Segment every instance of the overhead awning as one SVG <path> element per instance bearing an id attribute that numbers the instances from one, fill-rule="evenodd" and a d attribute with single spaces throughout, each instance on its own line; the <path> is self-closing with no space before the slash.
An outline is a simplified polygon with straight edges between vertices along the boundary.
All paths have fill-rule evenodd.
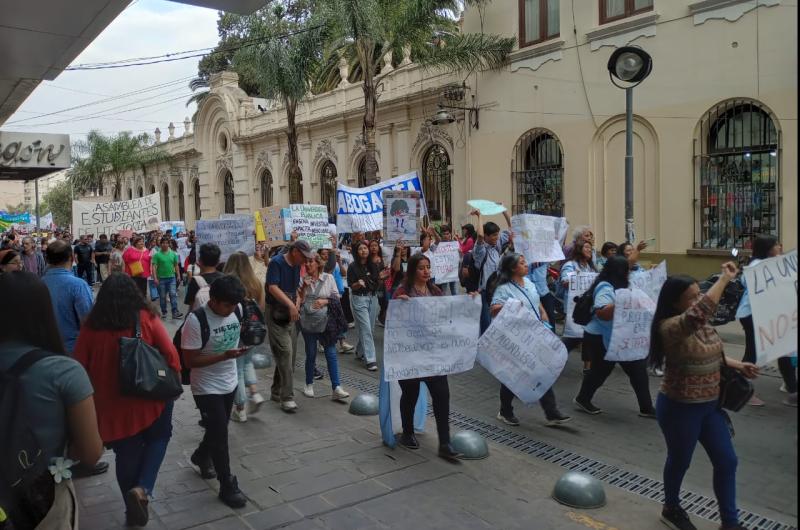
<path id="1" fill-rule="evenodd" d="M 71 155 L 69 134 L 61 134 L 25 133 L 20 132 L 0 131 L 0 180 L 17 180 L 28 181 L 56 171 L 70 167 Z"/>

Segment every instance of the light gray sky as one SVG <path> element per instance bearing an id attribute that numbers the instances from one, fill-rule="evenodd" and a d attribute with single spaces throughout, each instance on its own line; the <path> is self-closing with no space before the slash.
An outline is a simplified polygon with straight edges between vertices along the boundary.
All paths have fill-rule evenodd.
<path id="1" fill-rule="evenodd" d="M 177 136 L 183 135 L 183 119 L 194 114 L 195 106 L 186 107 L 185 102 L 191 94 L 187 81 L 196 75 L 198 58 L 151 65 L 93 71 L 65 71 L 53 81 L 43 81 L 11 118 L 3 125 L 3 129 L 23 132 L 68 133 L 73 141 L 83 139 L 90 130 L 97 129 L 107 134 L 123 131 L 152 133 L 157 126 L 162 130 L 162 139 L 167 137 L 167 124 L 174 122 Z M 72 64 L 105 62 L 140 57 L 157 56 L 173 52 L 212 47 L 218 42 L 216 11 L 162 0 L 134 0 L 84 51 Z M 113 98 L 108 101 L 46 116 L 40 115 Z M 165 86 L 137 94 L 123 95 L 151 88 L 157 85 Z"/>

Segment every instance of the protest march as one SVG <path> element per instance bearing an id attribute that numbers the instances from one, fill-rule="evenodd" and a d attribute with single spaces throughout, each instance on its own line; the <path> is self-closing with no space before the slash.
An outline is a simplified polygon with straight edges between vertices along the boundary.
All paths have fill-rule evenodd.
<path id="1" fill-rule="evenodd" d="M 491 201 L 472 200 L 474 224 L 432 218 L 416 172 L 359 189 L 338 184 L 336 212 L 321 204 L 288 204 L 200 219 L 190 228 L 183 219 L 163 219 L 158 194 L 118 202 L 73 201 L 72 226 L 47 229 L 48 237 L 17 236 L 16 226 L 31 219 L 5 214 L 0 220 L 5 231 L 0 258 L 0 287 L 13 298 L 24 287 L 28 295 L 18 311 L 3 313 L 7 335 L 0 335 L 0 349 L 11 339 L 62 355 L 60 370 L 79 374 L 69 382 L 77 396 L 94 389 L 95 401 L 84 406 L 98 420 L 87 430 L 71 433 L 70 444 L 81 449 L 80 463 L 68 462 L 77 477 L 105 472 L 109 464 L 98 460 L 102 444 L 114 450 L 128 525 L 145 526 L 158 464 L 141 480 L 118 464 L 134 458 L 126 440 L 135 439 L 163 459 L 175 401 L 183 392 L 192 393 L 204 431 L 186 463 L 205 480 L 219 480 L 219 500 L 238 509 L 250 502 L 230 463 L 228 421 L 245 423 L 271 405 L 303 422 L 303 410 L 320 393 L 335 402 L 356 404 L 343 373 L 346 355 L 353 354 L 352 366 L 377 374 L 379 424 L 384 445 L 418 451 L 428 404 L 432 404 L 437 433 L 436 455 L 454 464 L 466 458 L 449 433 L 449 379 L 480 371 L 493 377 L 500 396 L 495 421 L 507 427 L 521 426 L 511 403 L 516 398 L 526 406 L 541 405 L 548 428 L 582 424 L 559 407 L 553 388 L 562 377 L 570 356 L 581 356 L 582 379 L 569 402 L 587 418 L 603 413 L 597 393 L 618 364 L 628 377 L 640 418 L 657 420 L 640 428 L 662 428 L 669 451 L 681 452 L 677 432 L 725 409 L 736 410 L 755 399 L 750 381 L 769 363 L 778 362 L 788 393 L 785 404 L 796 407 L 797 252 L 783 253 L 775 239 L 758 238 L 748 267 L 726 260 L 713 282 L 701 289 L 695 279 L 669 272 L 666 260 L 654 265 L 640 260 L 646 242 L 624 242 L 599 260 L 589 226 L 570 230 L 566 218 L 529 213 L 513 214 Z M 711 321 L 724 293 L 738 282 L 744 286 L 737 307 L 748 342 L 744 360 L 726 356 Z M 0 507 L 23 526 L 30 517 L 16 495 L 0 492 Z M 687 462 L 666 461 L 664 473 L 676 478 L 664 486 L 666 499 L 677 494 Z M 51 337 L 42 337 L 24 322 L 34 314 L 44 319 Z M 685 522 L 679 507 L 666 506 L 663 519 Z M 506 227 L 483 219 L 487 212 L 505 217 Z M 649 377 L 662 377 L 659 394 L 651 395 Z M 295 375 L 303 381 L 303 400 L 296 398 Z M 263 397 L 264 377 L 271 378 L 270 399 Z M 731 507 L 733 499 L 719 497 L 720 507 Z M 626 414 L 610 407 L 606 416 Z M 679 441 L 694 446 L 696 438 Z"/>

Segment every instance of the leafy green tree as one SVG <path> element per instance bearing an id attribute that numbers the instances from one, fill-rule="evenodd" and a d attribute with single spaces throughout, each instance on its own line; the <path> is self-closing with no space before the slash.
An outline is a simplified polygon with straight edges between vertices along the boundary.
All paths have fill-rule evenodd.
<path id="1" fill-rule="evenodd" d="M 394 57 L 403 57 L 405 52 L 410 52 L 414 62 L 430 68 L 440 68 L 447 71 L 460 72 L 496 68 L 505 64 L 508 55 L 515 45 L 515 39 L 481 33 L 463 34 L 458 31 L 454 18 L 464 4 L 457 0 L 319 0 L 317 11 L 326 28 L 328 43 L 323 64 L 328 68 L 328 74 L 322 73 L 323 86 L 331 80 L 330 67 L 342 58 L 358 64 L 355 74 L 360 78 L 364 95 L 363 131 L 366 150 L 366 179 L 368 185 L 376 182 L 377 165 L 375 157 L 375 132 L 378 101 L 377 87 L 391 69 L 381 70 L 384 56 L 391 51 Z M 468 3 L 486 4 L 486 0 L 472 0 Z"/>
<path id="2" fill-rule="evenodd" d="M 61 181 L 49 190 L 44 196 L 41 205 L 47 205 L 47 209 L 41 208 L 45 215 L 49 210 L 53 215 L 53 220 L 56 225 L 62 227 L 68 226 L 72 221 L 72 188 L 69 181 Z"/>
<path id="3" fill-rule="evenodd" d="M 106 184 L 111 184 L 113 200 L 117 201 L 121 200 L 122 184 L 126 171 L 140 169 L 145 172 L 148 165 L 169 161 L 172 157 L 161 148 L 149 145 L 150 140 L 147 134 L 134 135 L 129 132 L 123 132 L 107 137 L 98 131 L 90 131 L 85 141 L 73 143 L 73 166 L 69 173 L 69 180 L 77 194 L 94 189 L 103 189 Z"/>

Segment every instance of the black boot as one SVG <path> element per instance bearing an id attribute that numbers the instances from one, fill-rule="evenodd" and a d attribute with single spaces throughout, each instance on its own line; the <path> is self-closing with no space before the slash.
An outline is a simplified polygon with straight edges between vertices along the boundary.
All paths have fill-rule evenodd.
<path id="1" fill-rule="evenodd" d="M 247 500 L 241 491 L 238 486 L 238 482 L 235 476 L 231 475 L 220 479 L 220 484 L 219 499 L 228 506 L 232 508 L 240 508 L 246 506 Z"/>
<path id="2" fill-rule="evenodd" d="M 451 445 L 452 444 L 443 444 L 439 446 L 438 452 L 438 456 L 442 458 L 451 462 L 458 462 L 462 454 L 455 451 Z"/>
<path id="3" fill-rule="evenodd" d="M 206 479 L 213 479 L 217 477 L 217 475 L 215 471 L 210 457 L 206 456 L 201 456 L 198 449 L 191 455 L 190 462 L 199 467 L 201 478 Z"/>

